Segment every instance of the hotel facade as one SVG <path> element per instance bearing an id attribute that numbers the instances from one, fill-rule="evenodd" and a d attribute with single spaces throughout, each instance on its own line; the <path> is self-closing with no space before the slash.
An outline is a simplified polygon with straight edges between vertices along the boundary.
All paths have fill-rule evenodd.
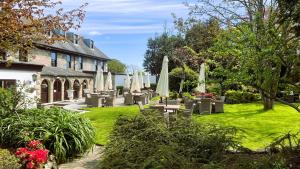
<path id="1" fill-rule="evenodd" d="M 102 69 L 105 75 L 108 70 L 107 65 L 107 61 L 110 60 L 105 54 L 96 47 L 93 40 L 85 38 L 71 32 L 69 32 L 64 34 L 67 40 L 57 42 L 53 44 L 39 43 L 35 43 L 34 48 L 29 51 L 19 51 L 18 53 L 10 54 L 4 52 L 0 53 L 0 74 L 0 87 L 5 88 L 9 88 L 10 86 L 20 84 L 30 89 L 25 91 L 27 96 L 33 98 L 37 98 L 39 103 L 43 104 L 75 99 L 79 99 L 83 97 L 85 92 L 94 90 L 94 78 L 97 70 Z M 51 32 L 54 33 L 62 33 L 60 32 Z"/>

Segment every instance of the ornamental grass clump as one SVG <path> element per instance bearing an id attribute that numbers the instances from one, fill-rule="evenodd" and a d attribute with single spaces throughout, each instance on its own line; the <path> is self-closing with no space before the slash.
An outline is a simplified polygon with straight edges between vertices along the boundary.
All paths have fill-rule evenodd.
<path id="1" fill-rule="evenodd" d="M 103 158 L 100 163 L 99 166 L 104 169 L 113 168 L 134 168 L 138 169 L 143 168 L 164 168 L 168 169 L 179 168 L 198 168 L 206 164 L 212 163 L 220 160 L 228 149 L 237 146 L 237 142 L 233 141 L 233 137 L 235 134 L 235 129 L 231 128 L 221 128 L 215 125 L 204 125 L 180 119 L 167 125 L 162 117 L 154 113 L 149 115 L 141 115 L 134 118 L 120 117 L 116 122 L 115 127 L 110 136 L 108 145 L 106 147 Z"/>
<path id="2" fill-rule="evenodd" d="M 33 140 L 39 140 L 44 143 L 45 148 L 49 150 L 56 158 L 57 162 L 61 163 L 67 160 L 67 159 L 83 153 L 90 149 L 94 143 L 94 138 L 95 134 L 94 129 L 88 119 L 79 116 L 79 114 L 61 109 L 55 108 L 50 109 L 39 109 L 29 110 L 23 113 L 16 115 L 12 115 L 0 121 L 0 146 L 4 147 L 15 148 L 21 147 L 26 145 L 28 141 Z"/>

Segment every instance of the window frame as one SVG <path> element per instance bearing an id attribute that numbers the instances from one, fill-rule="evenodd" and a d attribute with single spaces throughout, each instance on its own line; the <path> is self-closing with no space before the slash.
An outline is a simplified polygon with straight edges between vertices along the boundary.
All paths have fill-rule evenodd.
<path id="1" fill-rule="evenodd" d="M 64 55 L 66 56 L 67 68 L 70 68 L 71 70 L 72 66 L 72 56 L 68 54 Z"/>
<path id="2" fill-rule="evenodd" d="M 94 61 L 94 67 L 95 71 L 98 71 L 98 60 L 96 58 Z"/>
<path id="3" fill-rule="evenodd" d="M 82 56 L 78 56 L 79 68 L 79 70 L 83 70 L 83 57 Z"/>
<path id="4" fill-rule="evenodd" d="M 57 56 L 58 56 L 57 52 L 51 51 L 50 55 L 51 59 L 51 66 L 53 67 L 57 67 Z M 55 54 L 55 59 L 52 58 L 53 54 Z"/>
<path id="5" fill-rule="evenodd" d="M 74 44 L 78 45 L 79 43 L 79 35 L 75 34 L 74 35 Z"/>

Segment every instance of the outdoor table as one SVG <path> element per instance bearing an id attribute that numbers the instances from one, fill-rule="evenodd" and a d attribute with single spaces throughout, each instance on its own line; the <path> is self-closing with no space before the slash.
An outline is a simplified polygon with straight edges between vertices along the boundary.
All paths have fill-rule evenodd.
<path id="1" fill-rule="evenodd" d="M 164 107 L 165 110 L 167 111 L 168 110 L 172 110 L 170 111 L 176 112 L 180 109 L 180 105 L 168 105 L 158 104 L 160 105 L 155 105 L 152 107 Z"/>

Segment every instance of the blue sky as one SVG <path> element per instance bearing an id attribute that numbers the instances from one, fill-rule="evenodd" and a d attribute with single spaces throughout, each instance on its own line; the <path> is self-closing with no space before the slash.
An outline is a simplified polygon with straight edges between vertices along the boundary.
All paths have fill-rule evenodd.
<path id="1" fill-rule="evenodd" d="M 78 33 L 95 41 L 97 47 L 100 49 L 110 57 L 118 59 L 128 65 L 135 65 L 142 68 L 143 61 L 145 50 L 146 52 L 147 39 L 156 35 L 154 34 L 163 32 L 165 23 L 166 23 L 169 28 L 173 28 L 173 19 L 170 13 L 174 13 L 178 16 L 186 16 L 188 11 L 186 7 L 181 3 L 185 0 L 63 0 L 63 4 L 65 8 L 75 8 L 86 1 L 90 4 L 86 8 L 86 18 Z"/>

